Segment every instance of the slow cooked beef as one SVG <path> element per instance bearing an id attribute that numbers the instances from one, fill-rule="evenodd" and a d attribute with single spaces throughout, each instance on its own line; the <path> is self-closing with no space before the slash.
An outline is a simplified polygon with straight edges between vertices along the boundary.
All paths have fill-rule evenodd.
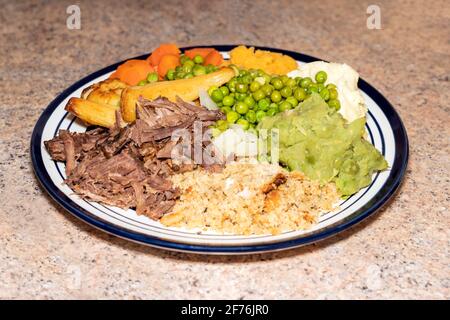
<path id="1" fill-rule="evenodd" d="M 137 213 L 146 215 L 153 219 L 158 219 L 171 210 L 180 193 L 167 178 L 173 174 L 193 170 L 200 165 L 212 171 L 219 169 L 223 166 L 219 159 L 214 163 L 196 163 L 192 161 L 173 161 L 173 150 L 181 151 L 182 156 L 193 159 L 194 139 L 187 140 L 182 134 L 178 139 L 173 139 L 173 133 L 180 129 L 191 134 L 198 128 L 203 132 L 216 121 L 225 117 L 220 111 L 213 111 L 179 100 L 175 104 L 164 98 L 159 98 L 153 101 L 139 99 L 137 107 L 137 120 L 128 126 L 108 129 L 98 128 L 81 133 L 70 132 L 63 130 L 53 139 L 44 143 L 53 160 L 66 162 L 66 184 L 79 195 L 86 199 L 124 208 L 136 208 Z M 201 142 L 201 151 L 208 147 L 209 141 Z M 185 148 L 188 141 L 190 148 Z"/>

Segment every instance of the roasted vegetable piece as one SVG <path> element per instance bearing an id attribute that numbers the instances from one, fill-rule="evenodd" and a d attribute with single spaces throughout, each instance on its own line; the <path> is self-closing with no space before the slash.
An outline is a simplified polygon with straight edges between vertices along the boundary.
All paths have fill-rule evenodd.
<path id="1" fill-rule="evenodd" d="M 118 112 L 119 108 L 110 105 L 98 103 L 79 98 L 71 98 L 64 109 L 73 114 L 85 122 L 91 125 L 97 125 L 109 128 L 113 127 L 116 123 L 116 113 L 121 114 Z"/>
<path id="2" fill-rule="evenodd" d="M 168 44 L 161 44 L 158 48 L 153 51 L 151 55 L 147 58 L 147 61 L 153 66 L 158 66 L 160 62 L 162 57 L 169 54 L 172 55 L 179 57 L 180 53 L 180 51 L 176 44 L 166 43 Z"/>
<path id="3" fill-rule="evenodd" d="M 192 48 L 194 49 L 186 50 L 184 53 L 185 55 L 191 59 L 193 59 L 198 55 L 202 57 L 203 59 L 211 52 L 216 50 L 213 48 Z"/>
<path id="4" fill-rule="evenodd" d="M 165 77 L 167 73 L 170 69 L 175 69 L 179 64 L 180 66 L 180 61 L 179 57 L 171 54 L 167 54 L 162 57 L 158 65 L 158 74 L 161 79 Z"/>
<path id="5" fill-rule="evenodd" d="M 204 61 L 204 64 L 207 65 L 212 65 L 217 66 L 221 65 L 223 61 L 223 57 L 222 56 L 217 50 L 213 50 L 207 55 Z"/>
<path id="6" fill-rule="evenodd" d="M 121 102 L 121 110 L 123 119 L 128 122 L 133 122 L 136 118 L 136 103 L 139 97 L 142 96 L 147 99 L 155 99 L 160 96 L 165 97 L 175 102 L 177 96 L 186 101 L 195 101 L 199 96 L 199 89 L 208 90 L 209 87 L 215 86 L 219 87 L 230 80 L 236 73 L 230 68 L 222 68 L 222 69 L 212 73 L 191 78 L 169 81 L 162 81 L 138 87 L 130 87 L 123 90 Z"/>
<path id="7" fill-rule="evenodd" d="M 154 69 L 146 60 L 142 60 L 132 59 L 134 60 L 129 60 L 124 63 L 118 67 L 116 71 L 109 78 L 117 78 L 129 85 L 137 85 L 141 80 L 145 80 L 148 74 L 154 71 Z"/>
<path id="8" fill-rule="evenodd" d="M 111 105 L 116 107 L 120 107 L 121 94 L 124 88 L 128 87 L 127 84 L 117 79 L 108 79 L 95 84 L 94 84 L 83 90 L 81 97 L 84 99 L 97 103 Z"/>

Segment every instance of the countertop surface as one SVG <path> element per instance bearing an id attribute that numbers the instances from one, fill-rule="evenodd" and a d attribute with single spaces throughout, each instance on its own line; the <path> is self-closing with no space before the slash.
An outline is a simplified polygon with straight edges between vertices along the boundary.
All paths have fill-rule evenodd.
<path id="1" fill-rule="evenodd" d="M 423 8 L 420 1 L 377 1 L 381 14 L 381 30 L 367 28 L 367 8 L 372 1 L 191 1 L 166 1 L 106 1 L 77 1 L 81 11 L 81 30 L 69 30 L 66 26 L 68 1 L 0 1 L 0 261 L 0 298 L 128 298 L 294 299 L 301 298 L 427 298 L 450 299 L 449 211 L 450 63 L 450 8 L 447 1 L 431 1 Z M 81 77 L 120 60 L 149 52 L 161 42 L 170 42 L 186 45 L 244 43 L 298 51 L 332 61 L 348 63 L 389 99 L 402 117 L 410 138 L 410 160 L 404 184 L 393 201 L 377 214 L 338 236 L 313 245 L 278 253 L 228 257 L 204 256 L 168 252 L 135 244 L 98 231 L 69 215 L 45 193 L 34 176 L 29 154 L 30 135 L 38 117 L 55 96 Z"/>

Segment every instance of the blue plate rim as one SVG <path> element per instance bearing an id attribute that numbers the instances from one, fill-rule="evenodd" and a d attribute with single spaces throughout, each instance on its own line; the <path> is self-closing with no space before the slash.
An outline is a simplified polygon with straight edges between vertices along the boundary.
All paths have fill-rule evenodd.
<path id="1" fill-rule="evenodd" d="M 135 242 L 155 247 L 177 251 L 205 254 L 238 254 L 257 253 L 284 250 L 317 242 L 335 235 L 349 228 L 365 219 L 376 212 L 392 198 L 403 180 L 407 167 L 409 155 L 409 146 L 407 132 L 399 115 L 390 103 L 382 94 L 363 79 L 359 79 L 358 87 L 373 99 L 378 105 L 386 116 L 393 131 L 395 139 L 395 158 L 388 178 L 380 191 L 367 203 L 361 208 L 346 218 L 306 236 L 279 242 L 259 245 L 227 246 L 187 244 L 165 240 L 125 229 L 102 220 L 80 207 L 56 187 L 45 169 L 41 152 L 41 140 L 44 127 L 52 113 L 63 100 L 77 89 L 100 76 L 115 69 L 127 59 L 96 71 L 76 82 L 61 93 L 49 104 L 39 118 L 35 126 L 31 137 L 30 152 L 34 171 L 37 179 L 51 197 L 68 212 L 92 226 L 110 234 Z M 261 46 L 252 46 L 257 49 L 273 51 L 288 55 L 299 61 L 310 62 L 321 60 L 312 56 L 288 50 Z M 222 45 L 189 46 L 180 49 L 184 50 L 196 47 L 213 47 L 220 51 L 227 52 L 238 45 Z M 130 59 L 145 59 L 149 54 L 145 54 Z"/>

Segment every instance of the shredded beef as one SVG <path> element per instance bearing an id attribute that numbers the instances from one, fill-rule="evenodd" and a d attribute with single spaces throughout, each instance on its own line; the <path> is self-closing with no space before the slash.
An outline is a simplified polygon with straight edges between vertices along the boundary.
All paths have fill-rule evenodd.
<path id="1" fill-rule="evenodd" d="M 174 103 L 162 97 L 152 101 L 140 98 L 137 107 L 137 118 L 135 122 L 124 127 L 119 121 L 116 127 L 109 130 L 100 128 L 89 130 L 84 133 L 77 133 L 61 130 L 58 136 L 44 143 L 53 160 L 66 162 L 66 182 L 77 194 L 86 199 L 124 208 L 136 208 L 136 213 L 146 215 L 153 219 L 158 219 L 171 210 L 180 193 L 167 178 L 173 174 L 194 170 L 199 165 L 211 171 L 219 171 L 223 166 L 222 162 L 196 164 L 192 162 L 176 162 L 172 157 L 175 151 L 193 160 L 195 147 L 191 141 L 189 149 L 185 150 L 186 141 L 184 135 L 174 140 L 172 135 L 176 130 L 183 129 L 191 135 L 194 131 L 194 122 L 200 123 L 201 134 L 211 124 L 225 116 L 219 111 L 212 111 L 190 104 L 179 99 Z M 207 142 L 197 147 L 202 150 L 208 146 Z"/>

